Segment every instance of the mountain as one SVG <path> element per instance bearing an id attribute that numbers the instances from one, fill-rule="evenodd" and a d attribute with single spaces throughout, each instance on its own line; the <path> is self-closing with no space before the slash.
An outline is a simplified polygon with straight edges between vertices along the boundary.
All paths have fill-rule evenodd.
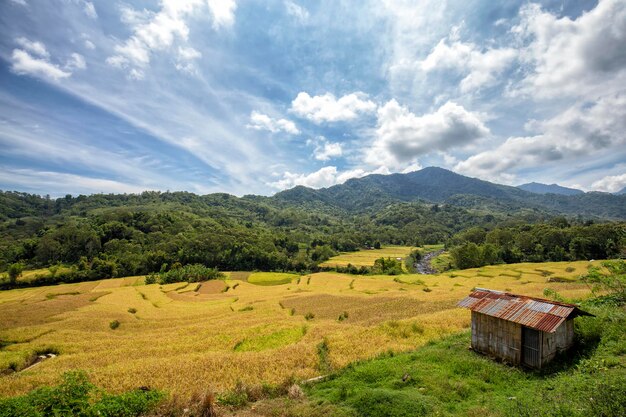
<path id="1" fill-rule="evenodd" d="M 626 187 L 623 188 L 619 191 L 613 194 L 620 195 L 626 195 Z"/>
<path id="2" fill-rule="evenodd" d="M 390 204 L 405 202 L 422 202 L 453 205 L 466 208 L 504 212 L 517 212 L 538 211 L 555 214 L 580 215 L 590 217 L 612 219 L 626 219 L 626 195 L 622 196 L 596 192 L 571 195 L 551 194 L 547 195 L 534 193 L 515 187 L 508 186 L 468 177 L 437 167 L 429 167 L 412 173 L 384 175 L 375 174 L 349 180 L 342 184 L 316 190 L 301 186 L 278 193 L 272 199 L 285 203 L 296 204 L 300 207 L 325 205 L 343 209 L 352 212 L 367 212 L 373 210 L 379 210 Z"/>
<path id="3" fill-rule="evenodd" d="M 532 183 L 523 184 L 516 187 L 529 192 L 540 194 L 548 194 L 571 195 L 577 195 L 585 193 L 581 190 L 575 189 L 561 186 L 557 184 L 546 184 L 531 182 Z"/>

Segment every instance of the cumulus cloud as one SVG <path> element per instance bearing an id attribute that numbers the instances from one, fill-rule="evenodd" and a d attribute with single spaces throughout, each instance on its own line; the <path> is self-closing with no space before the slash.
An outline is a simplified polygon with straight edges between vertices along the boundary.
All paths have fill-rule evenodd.
<path id="1" fill-rule="evenodd" d="M 233 25 L 235 18 L 235 13 L 237 5 L 235 0 L 208 0 L 208 5 L 210 10 L 213 17 L 213 28 L 218 29 L 222 27 L 228 27 Z"/>
<path id="2" fill-rule="evenodd" d="M 519 169 L 540 166 L 562 160 L 591 155 L 609 149 L 626 145 L 626 138 L 623 133 L 626 129 L 626 93 L 604 97 L 594 104 L 590 105 L 577 104 L 549 120 L 530 123 L 529 127 L 538 131 L 537 135 L 522 137 L 511 137 L 494 149 L 485 151 L 472 156 L 456 165 L 455 170 L 488 179 L 502 178 L 502 174 Z"/>
<path id="3" fill-rule="evenodd" d="M 18 49 L 14 49 L 11 58 L 11 70 L 15 73 L 21 75 L 31 75 L 51 79 L 56 81 L 71 76 L 71 72 L 63 70 L 56 65 L 50 62 L 45 58 L 34 57 L 25 50 Z"/>
<path id="4" fill-rule="evenodd" d="M 611 176 L 607 176 L 593 183 L 592 186 L 595 189 L 612 193 L 620 191 L 626 187 L 626 173 L 619 175 Z"/>
<path id="5" fill-rule="evenodd" d="M 440 69 L 454 69 L 466 75 L 460 83 L 461 92 L 468 92 L 496 84 L 498 80 L 497 76 L 510 66 L 518 54 L 514 48 L 487 49 L 483 52 L 479 47 L 471 43 L 465 43 L 455 40 L 450 43 L 444 38 L 436 45 L 430 53 L 420 64 L 421 69 L 426 72 L 430 72 Z"/>
<path id="6" fill-rule="evenodd" d="M 357 92 L 342 96 L 338 100 L 333 94 L 329 93 L 318 96 L 311 96 L 305 92 L 300 92 L 292 102 L 291 111 L 300 116 L 310 120 L 318 124 L 325 122 L 347 121 L 355 119 L 362 113 L 372 112 L 377 108 L 376 104 L 368 99 L 367 95 L 361 92 Z"/>
<path id="7" fill-rule="evenodd" d="M 372 171 L 368 171 L 361 168 L 351 169 L 353 170 L 338 171 L 337 167 L 333 166 L 327 166 L 309 174 L 300 174 L 285 172 L 282 179 L 268 184 L 273 187 L 281 190 L 291 188 L 300 185 L 312 188 L 321 188 L 343 183 L 352 178 L 358 178 L 372 174 L 388 174 L 389 172 L 386 168 L 382 167 Z"/>
<path id="8" fill-rule="evenodd" d="M 116 54 L 109 57 L 106 61 L 109 65 L 119 68 L 135 68 L 137 73 L 150 63 L 151 55 L 154 51 L 160 51 L 169 49 L 175 41 L 186 42 L 189 35 L 189 30 L 186 19 L 199 9 L 207 5 L 212 16 L 213 26 L 216 30 L 225 27 L 231 26 L 234 22 L 234 14 L 237 3 L 233 0 L 192 0 L 163 0 L 159 11 L 155 13 L 146 10 L 138 11 L 126 6 L 121 8 L 121 20 L 132 28 L 134 34 L 123 43 L 115 47 Z M 180 68 L 189 68 L 184 65 Z"/>
<path id="9" fill-rule="evenodd" d="M 85 14 L 89 17 L 95 20 L 98 16 L 95 7 L 93 3 L 88 1 L 85 1 L 83 6 L 83 10 Z"/>
<path id="10" fill-rule="evenodd" d="M 295 123 L 286 119 L 274 119 L 265 114 L 255 111 L 253 111 L 250 116 L 250 123 L 245 126 L 248 128 L 258 130 L 263 130 L 275 133 L 282 131 L 295 135 L 299 134 L 300 132 Z"/>
<path id="11" fill-rule="evenodd" d="M 342 156 L 343 152 L 342 145 L 339 143 L 328 142 L 326 138 L 320 136 L 318 138 L 307 141 L 307 144 L 315 146 L 314 150 L 313 155 L 316 160 L 323 161 L 327 161 L 333 158 Z"/>
<path id="12" fill-rule="evenodd" d="M 541 98 L 560 98 L 565 95 L 576 96 L 598 96 L 613 92 L 617 88 L 626 85 L 626 10 L 626 3 L 622 0 L 601 0 L 596 7 L 573 20 L 566 16 L 561 18 L 543 10 L 536 3 L 523 6 L 520 12 L 520 23 L 511 29 L 524 45 L 520 58 L 532 69 L 519 89 L 514 93 L 522 93 Z"/>
<path id="13" fill-rule="evenodd" d="M 84 46 L 88 49 L 93 50 L 95 49 L 95 47 L 94 43 L 89 40 L 85 40 L 84 42 Z"/>
<path id="14" fill-rule="evenodd" d="M 418 116 L 399 104 L 396 100 L 391 100 L 379 109 L 377 114 L 378 122 L 375 139 L 366 157 L 366 162 L 376 166 L 398 167 L 414 161 L 416 157 L 438 151 L 442 151 L 466 145 L 489 134 L 489 130 L 483 123 L 478 114 L 468 111 L 464 107 L 452 102 L 447 102 L 436 111 L 422 116 Z"/>
<path id="15" fill-rule="evenodd" d="M 14 4 L 15 4 L 23 6 L 28 6 L 28 2 L 27 4 L 26 0 L 9 0 Z"/>
<path id="16" fill-rule="evenodd" d="M 286 11 L 290 15 L 294 17 L 301 22 L 306 22 L 309 17 L 309 13 L 307 9 L 301 6 L 290 0 L 286 0 L 284 3 Z"/>
<path id="17" fill-rule="evenodd" d="M 44 44 L 40 42 L 36 41 L 32 41 L 28 39 L 23 37 L 18 37 L 20 38 L 15 39 L 16 43 L 22 47 L 25 50 L 33 54 L 42 58 L 49 58 L 49 54 Z"/>
<path id="18" fill-rule="evenodd" d="M 77 70 L 77 69 L 81 70 L 86 68 L 86 64 L 85 60 L 83 56 L 77 53 L 71 53 L 70 58 L 67 63 L 66 62 L 65 68 L 71 71 Z"/>
<path id="19" fill-rule="evenodd" d="M 195 61 L 203 55 L 198 51 L 191 47 L 179 47 L 177 60 L 176 67 L 179 71 L 185 72 L 191 74 L 195 74 L 197 71 L 195 64 Z"/>

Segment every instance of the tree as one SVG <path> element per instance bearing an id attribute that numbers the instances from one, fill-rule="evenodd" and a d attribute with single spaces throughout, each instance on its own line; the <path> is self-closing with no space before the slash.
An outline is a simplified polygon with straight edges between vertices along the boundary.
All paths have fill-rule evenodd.
<path id="1" fill-rule="evenodd" d="M 9 283 L 10 282 L 13 286 L 17 281 L 17 280 L 22 274 L 24 267 L 21 263 L 12 263 L 8 268 Z"/>
<path id="2" fill-rule="evenodd" d="M 481 266 L 482 256 L 479 246 L 474 243 L 470 242 L 460 246 L 453 248 L 450 253 L 455 264 L 457 268 L 462 269 L 472 268 Z"/>

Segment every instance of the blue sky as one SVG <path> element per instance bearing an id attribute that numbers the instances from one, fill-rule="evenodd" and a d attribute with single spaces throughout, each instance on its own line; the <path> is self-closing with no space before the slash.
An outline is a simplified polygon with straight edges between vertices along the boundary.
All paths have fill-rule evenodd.
<path id="1" fill-rule="evenodd" d="M 535 181 L 613 192 L 626 187 L 626 0 L 559 2 L 383 0 L 372 1 L 234 0 L 93 1 L 77 0 L 4 0 L 0 4 L 0 189 L 52 195 L 139 192 L 143 190 L 185 190 L 197 193 L 269 194 L 298 185 L 325 187 L 371 173 L 407 172 L 432 165 L 507 185 Z"/>

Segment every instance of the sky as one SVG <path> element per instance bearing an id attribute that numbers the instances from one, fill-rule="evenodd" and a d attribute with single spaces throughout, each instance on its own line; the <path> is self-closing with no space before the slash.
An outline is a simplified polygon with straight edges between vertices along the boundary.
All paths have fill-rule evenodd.
<path id="1" fill-rule="evenodd" d="M 325 187 L 373 173 L 409 172 L 428 166 L 438 166 L 465 175 L 514 186 L 533 181 L 615 193 L 626 185 L 626 0 L 525 2 L 502 0 L 354 0 L 163 0 L 159 1 L 75 0 L 1 0 L 0 5 L 0 189 L 56 196 L 98 193 L 136 193 L 146 190 L 269 195 L 294 186 Z"/>

